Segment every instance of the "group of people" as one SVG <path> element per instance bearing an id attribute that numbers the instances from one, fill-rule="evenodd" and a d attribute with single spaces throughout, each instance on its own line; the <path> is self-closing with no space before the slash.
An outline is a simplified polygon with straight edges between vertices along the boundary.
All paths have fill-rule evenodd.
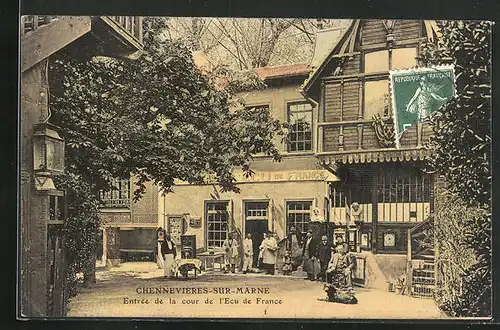
<path id="1" fill-rule="evenodd" d="M 301 239 L 302 235 L 292 227 L 288 236 L 287 253 L 285 257 L 289 256 L 291 265 L 287 269 L 296 270 L 298 266 L 303 265 L 303 269 L 307 274 L 307 279 L 313 281 L 327 281 L 329 272 L 327 270 L 329 269 L 334 257 L 336 258 L 335 253 L 347 255 L 347 246 L 341 237 L 337 237 L 336 241 L 333 243 L 328 242 L 327 236 L 323 235 L 320 242 L 313 238 L 312 230 L 308 230 L 303 243 Z M 352 269 L 352 264 L 349 268 Z"/>
<path id="2" fill-rule="evenodd" d="M 287 237 L 286 244 L 286 251 L 283 257 L 282 273 L 286 275 L 290 274 L 302 265 L 307 274 L 307 279 L 314 281 L 320 281 L 324 282 L 328 281 L 332 272 L 332 264 L 333 262 L 337 270 L 341 265 L 338 261 L 342 255 L 348 255 L 346 245 L 340 236 L 333 244 L 329 242 L 326 235 L 322 236 L 320 242 L 313 238 L 313 234 L 311 230 L 306 233 L 306 237 L 302 239 L 302 233 L 291 227 L 290 233 Z M 259 247 L 259 254 L 258 261 L 261 267 L 268 274 L 274 274 L 277 261 L 278 251 L 279 247 L 277 241 L 271 232 L 266 232 L 262 241 Z M 223 243 L 225 268 L 224 273 L 236 273 L 236 267 L 240 260 L 240 247 L 236 234 L 230 233 Z M 252 236 L 249 232 L 242 242 L 243 264 L 241 271 L 245 274 L 252 271 L 254 264 L 254 252 Z M 353 266 L 352 258 L 347 258 L 347 266 L 346 274 L 352 270 Z M 350 284 L 350 275 L 348 281 Z"/>
<path id="3" fill-rule="evenodd" d="M 313 281 L 320 281 L 325 282 L 324 288 L 329 301 L 341 302 L 350 304 L 357 302 L 352 285 L 352 272 L 355 266 L 355 259 L 348 251 L 347 245 L 340 236 L 333 244 L 328 242 L 327 236 L 323 235 L 319 243 L 314 238 L 311 229 L 307 233 L 304 242 L 301 242 L 302 235 L 292 227 L 287 242 L 287 251 L 285 255 L 285 263 L 283 267 L 283 273 L 288 274 L 302 264 L 307 274 L 307 279 Z"/>
<path id="4" fill-rule="evenodd" d="M 308 280 L 326 282 L 324 288 L 329 301 L 336 301 L 346 303 L 357 303 L 352 286 L 352 271 L 355 266 L 355 262 L 342 238 L 338 237 L 334 244 L 328 242 L 327 236 L 322 236 L 320 242 L 314 239 L 312 231 L 308 230 L 303 243 L 301 233 L 292 227 L 286 241 L 286 250 L 283 260 L 283 274 L 288 275 L 302 265 L 307 274 Z M 267 274 L 274 275 L 278 251 L 278 244 L 272 232 L 266 232 L 259 248 L 259 262 Z M 231 232 L 223 243 L 225 268 L 224 273 L 235 273 L 240 251 L 237 236 Z M 176 247 L 169 235 L 165 233 L 161 246 L 161 253 L 164 264 L 164 276 L 169 277 L 173 275 L 172 266 L 176 257 Z M 242 247 L 243 255 L 243 262 L 242 273 L 252 272 L 254 252 L 252 236 L 249 232 L 243 241 Z"/>
<path id="5" fill-rule="evenodd" d="M 274 274 L 278 249 L 278 245 L 276 240 L 273 236 L 271 232 L 266 232 L 259 248 L 259 256 L 258 260 L 262 264 L 262 268 L 265 269 L 267 274 Z M 225 268 L 223 273 L 236 273 L 236 265 L 239 260 L 239 245 L 235 235 L 230 233 L 227 238 L 223 243 Z M 243 263 L 242 272 L 245 274 L 252 271 L 253 267 L 253 263 L 254 253 L 252 236 L 249 232 L 243 241 Z"/>

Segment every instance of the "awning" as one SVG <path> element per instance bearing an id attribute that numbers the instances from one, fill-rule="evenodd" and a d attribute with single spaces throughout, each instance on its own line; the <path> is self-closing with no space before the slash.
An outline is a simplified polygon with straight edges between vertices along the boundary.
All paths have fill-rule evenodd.
<path id="1" fill-rule="evenodd" d="M 317 154 L 320 162 L 323 166 L 333 166 L 342 164 L 365 163 L 388 162 L 405 161 L 409 162 L 414 161 L 420 161 L 424 160 L 432 154 L 431 149 L 421 148 L 404 149 L 390 148 L 382 149 L 367 151 L 356 150 L 338 153 L 328 153 L 326 152 Z"/>

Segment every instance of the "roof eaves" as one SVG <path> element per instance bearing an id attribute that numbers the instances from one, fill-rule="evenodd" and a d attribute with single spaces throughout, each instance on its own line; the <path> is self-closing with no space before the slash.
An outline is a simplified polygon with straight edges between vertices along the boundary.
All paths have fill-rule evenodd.
<path id="1" fill-rule="evenodd" d="M 332 55 L 340 45 L 344 42 L 346 37 L 351 31 L 357 20 L 353 20 L 348 28 L 344 32 L 343 34 L 332 47 L 331 51 L 327 52 L 323 58 L 320 62 L 321 64 L 315 67 L 309 75 L 309 77 L 305 80 L 303 85 L 301 89 L 302 94 L 306 94 L 312 86 L 316 80 L 318 76 L 323 70 L 327 64 L 329 60 Z"/>

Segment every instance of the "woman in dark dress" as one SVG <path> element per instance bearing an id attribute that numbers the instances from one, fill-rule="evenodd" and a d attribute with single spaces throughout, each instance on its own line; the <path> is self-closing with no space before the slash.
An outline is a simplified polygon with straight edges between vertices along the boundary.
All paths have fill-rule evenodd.
<path id="1" fill-rule="evenodd" d="M 292 266 L 292 270 L 296 270 L 298 266 L 302 265 L 302 234 L 293 226 L 292 226 L 289 233 L 287 237 L 287 245 L 286 247 L 287 251 L 290 251 L 291 262 Z"/>
<path id="2" fill-rule="evenodd" d="M 161 252 L 163 256 L 164 260 L 164 274 L 165 278 L 168 278 L 174 275 L 173 271 L 173 267 L 174 261 L 176 257 L 176 247 L 174 243 L 171 239 L 169 234 L 165 234 L 164 238 L 165 238 L 161 245 Z"/>

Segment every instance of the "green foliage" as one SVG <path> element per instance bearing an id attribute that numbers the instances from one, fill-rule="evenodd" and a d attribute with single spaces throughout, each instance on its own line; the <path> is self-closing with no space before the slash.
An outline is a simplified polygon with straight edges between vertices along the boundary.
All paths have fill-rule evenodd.
<path id="1" fill-rule="evenodd" d="M 279 161 L 281 156 L 273 142 L 276 134 L 284 135 L 283 124 L 271 118 L 269 111 L 262 109 L 247 109 L 240 104 L 239 108 L 230 109 L 229 105 L 237 86 L 248 88 L 252 83 L 257 87 L 263 83 L 252 77 L 239 84 L 233 81 L 239 78 L 230 74 L 232 88 L 216 88 L 214 82 L 217 77 L 203 74 L 196 68 L 189 50 L 179 43 L 165 39 L 162 34 L 166 21 L 161 18 L 145 18 L 144 23 L 144 41 L 146 54 L 134 61 L 105 58 L 94 58 L 88 61 L 81 61 L 60 53 L 51 57 L 50 76 L 50 106 L 52 111 L 51 122 L 61 127 L 66 143 L 66 175 L 59 184 L 69 191 L 69 217 L 66 225 L 72 272 L 78 271 L 92 260 L 97 243 L 96 239 L 99 227 L 98 210 L 98 193 L 115 189 L 111 183 L 114 178 L 128 179 L 132 172 L 137 179 L 134 194 L 135 201 L 145 193 L 145 182 L 152 181 L 164 192 L 172 191 L 175 178 L 199 185 L 210 178 L 217 180 L 223 191 L 238 191 L 233 174 L 234 167 L 240 167 L 250 175 L 253 150 L 259 149 Z"/>
<path id="2" fill-rule="evenodd" d="M 466 206 L 485 210 L 481 216 L 463 219 L 458 224 L 463 230 L 464 244 L 475 252 L 473 264 L 466 267 L 461 276 L 461 290 L 454 293 L 455 297 L 447 299 L 448 304 L 446 308 L 458 316 L 491 316 L 491 214 L 490 210 L 491 196 L 491 133 L 490 128 L 491 104 L 491 23 L 482 21 L 447 21 L 441 23 L 442 37 L 437 44 L 430 43 L 424 44 L 422 58 L 425 65 L 442 64 L 454 64 L 456 79 L 456 96 L 436 112 L 431 119 L 435 135 L 431 140 L 430 146 L 436 154 L 428 163 L 438 174 L 444 176 L 450 190 L 457 195 Z M 453 241 L 456 236 L 445 238 Z M 458 253 L 450 247 L 450 253 Z"/>
<path id="3" fill-rule="evenodd" d="M 490 127 L 491 105 L 491 23 L 482 21 L 447 21 L 442 24 L 442 37 L 437 44 L 427 43 L 424 47 L 422 56 L 425 65 L 440 64 L 451 64 L 455 65 L 456 85 L 456 96 L 451 101 L 436 112 L 432 119 L 435 135 L 431 142 L 431 146 L 437 155 L 430 163 L 444 175 L 451 188 L 467 201 L 480 205 L 489 204 L 491 197 L 491 134 Z"/>
<path id="4" fill-rule="evenodd" d="M 458 196 L 443 189 L 436 195 L 435 216 L 435 224 L 433 233 L 429 237 L 431 242 L 436 242 L 439 253 L 436 260 L 438 272 L 438 283 L 436 295 L 436 300 L 441 309 L 446 311 L 453 316 L 484 316 L 488 308 L 483 304 L 489 300 L 491 291 L 485 277 L 488 270 L 478 264 L 476 259 L 477 247 L 489 248 L 491 242 L 470 242 L 474 239 L 478 239 L 485 228 L 480 228 L 484 221 L 489 215 L 484 209 L 470 206 Z"/>
<path id="5" fill-rule="evenodd" d="M 95 251 L 98 244 L 98 237 L 97 233 L 100 225 L 99 216 L 99 202 L 95 195 L 91 190 L 87 182 L 77 175 L 68 171 L 63 175 L 56 178 L 56 184 L 67 192 L 67 197 L 70 202 L 68 206 L 68 220 L 64 229 L 67 261 L 69 266 L 68 273 L 68 294 L 70 298 L 76 294 L 76 273 L 83 272 L 89 261 L 94 261 Z"/>

